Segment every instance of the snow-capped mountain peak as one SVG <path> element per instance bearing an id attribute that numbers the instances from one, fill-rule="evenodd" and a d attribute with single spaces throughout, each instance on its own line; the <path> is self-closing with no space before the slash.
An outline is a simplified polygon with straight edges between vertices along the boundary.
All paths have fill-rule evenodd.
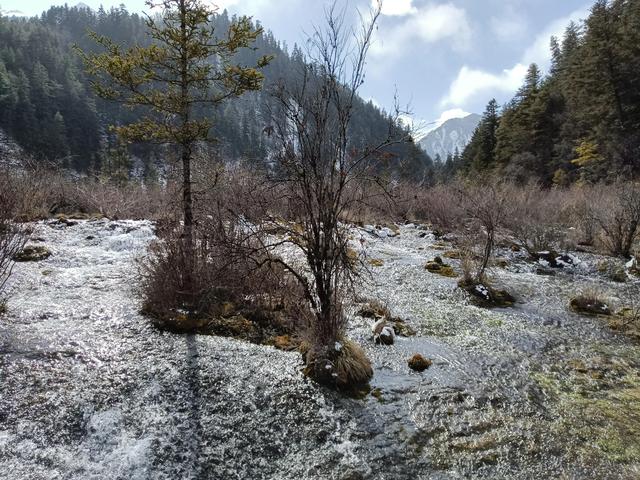
<path id="1" fill-rule="evenodd" d="M 469 142 L 476 128 L 482 117 L 477 114 L 471 114 L 462 118 L 453 118 L 446 121 L 437 128 L 431 131 L 421 139 L 420 143 L 427 153 L 435 159 L 438 154 L 442 161 L 446 160 L 447 156 L 454 153 L 456 149 L 461 153 Z"/>

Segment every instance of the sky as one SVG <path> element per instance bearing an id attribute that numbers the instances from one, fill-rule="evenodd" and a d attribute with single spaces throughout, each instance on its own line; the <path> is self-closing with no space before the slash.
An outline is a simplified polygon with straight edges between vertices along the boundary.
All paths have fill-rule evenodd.
<path id="1" fill-rule="evenodd" d="M 528 65 L 535 61 L 545 72 L 549 63 L 549 40 L 552 35 L 561 36 L 569 21 L 585 19 L 593 2 L 589 0 L 383 0 L 383 10 L 368 59 L 366 79 L 360 94 L 387 110 L 393 108 L 396 92 L 401 106 L 408 106 L 414 120 L 427 130 L 445 120 L 472 112 L 481 113 L 490 99 L 495 97 L 501 104 L 508 101 L 521 84 Z M 253 16 L 291 48 L 295 43 L 304 44 L 305 34 L 322 21 L 324 8 L 333 0 L 207 0 L 230 12 Z M 36 15 L 56 1 L 49 0 L 0 0 L 0 9 L 6 12 L 15 10 L 27 15 Z M 124 3 L 131 12 L 146 9 L 144 0 L 81 0 L 84 4 L 97 9 L 101 3 L 106 8 Z M 356 20 L 358 11 L 366 13 L 374 0 L 338 0 L 346 3 L 347 15 Z M 70 0 L 70 6 L 78 2 Z"/>

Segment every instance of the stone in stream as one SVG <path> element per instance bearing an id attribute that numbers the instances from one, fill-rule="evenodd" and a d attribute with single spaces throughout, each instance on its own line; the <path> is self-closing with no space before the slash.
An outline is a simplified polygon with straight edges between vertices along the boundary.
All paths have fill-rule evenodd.
<path id="1" fill-rule="evenodd" d="M 418 372 L 422 372 L 427 369 L 432 365 L 432 361 L 426 358 L 419 354 L 415 354 L 415 355 L 411 357 L 408 361 L 408 366 L 413 370 Z"/>
<path id="2" fill-rule="evenodd" d="M 45 260 L 51 256 L 51 251 L 43 246 L 26 246 L 23 250 L 18 253 L 14 255 L 13 260 L 17 262 L 35 262 Z"/>
<path id="3" fill-rule="evenodd" d="M 394 328 L 387 323 L 383 318 L 377 322 L 373 325 L 374 340 L 376 344 L 387 345 L 393 345 L 395 341 L 395 333 Z"/>
<path id="4" fill-rule="evenodd" d="M 608 316 L 612 314 L 611 310 L 607 304 L 602 300 L 590 295 L 584 295 L 573 298 L 570 303 L 570 306 L 573 311 L 580 314 L 592 316 L 597 316 L 601 315 Z"/>

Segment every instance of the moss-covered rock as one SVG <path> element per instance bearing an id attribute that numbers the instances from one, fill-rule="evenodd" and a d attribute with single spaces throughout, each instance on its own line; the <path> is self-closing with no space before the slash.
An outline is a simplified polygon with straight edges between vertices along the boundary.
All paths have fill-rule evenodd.
<path id="1" fill-rule="evenodd" d="M 462 280 L 458 284 L 460 288 L 467 292 L 478 306 L 489 308 L 504 308 L 513 306 L 515 304 L 516 300 L 508 291 L 494 288 L 487 284 Z"/>
<path id="2" fill-rule="evenodd" d="M 456 277 L 457 275 L 454 269 L 449 265 L 444 263 L 440 257 L 435 257 L 435 259 L 429 262 L 425 265 L 425 269 L 431 273 L 437 274 L 445 277 L 452 278 Z"/>
<path id="3" fill-rule="evenodd" d="M 598 272 L 602 274 L 612 281 L 619 283 L 623 283 L 628 281 L 628 276 L 626 271 L 625 266 L 615 261 L 609 261 L 605 260 L 598 263 L 597 268 Z"/>
<path id="4" fill-rule="evenodd" d="M 594 316 L 610 316 L 612 312 L 608 304 L 604 300 L 592 295 L 581 295 L 570 300 L 570 308 L 575 312 L 583 315 Z"/>
<path id="5" fill-rule="evenodd" d="M 258 332 L 254 323 L 241 315 L 237 315 L 229 318 L 216 318 L 209 321 L 208 326 L 211 332 L 217 335 L 243 339 L 251 341 L 258 336 Z"/>
<path id="6" fill-rule="evenodd" d="M 36 262 L 44 260 L 50 257 L 52 254 L 50 250 L 43 246 L 26 246 L 23 250 L 14 255 L 13 260 L 17 262 Z"/>
<path id="7" fill-rule="evenodd" d="M 413 370 L 418 372 L 422 372 L 427 369 L 432 365 L 432 361 L 424 357 L 420 354 L 414 354 L 408 361 L 408 366 Z"/>
<path id="8" fill-rule="evenodd" d="M 618 311 L 615 315 L 608 317 L 609 325 L 612 329 L 620 332 L 640 342 L 640 309 L 628 307 L 624 307 Z"/>
<path id="9" fill-rule="evenodd" d="M 348 248 L 346 252 L 346 256 L 348 261 L 351 265 L 356 265 L 359 259 L 359 253 L 355 250 L 351 248 Z"/>
<path id="10" fill-rule="evenodd" d="M 396 318 L 393 322 L 393 327 L 394 331 L 397 336 L 407 337 L 411 337 L 417 335 L 416 330 L 410 326 L 402 319 Z"/>

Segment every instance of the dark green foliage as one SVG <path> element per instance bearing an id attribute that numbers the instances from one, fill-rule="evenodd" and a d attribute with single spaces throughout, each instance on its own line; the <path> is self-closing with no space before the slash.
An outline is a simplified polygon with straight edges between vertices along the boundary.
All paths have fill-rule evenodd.
<path id="1" fill-rule="evenodd" d="M 462 170 L 467 173 L 480 170 L 494 171 L 512 180 L 523 182 L 533 179 L 547 186 L 554 184 L 566 185 L 572 182 L 592 182 L 640 174 L 640 158 L 637 153 L 640 147 L 640 49 L 640 0 L 598 0 L 583 25 L 569 24 L 561 43 L 556 37 L 551 39 L 552 64 L 548 76 L 542 77 L 537 65 L 531 65 L 523 85 L 511 102 L 504 106 L 500 115 L 493 153 L 489 152 L 494 121 L 488 122 L 485 116 L 473 140 L 463 154 Z"/>
<path id="2" fill-rule="evenodd" d="M 140 121 L 140 112 L 96 97 L 91 89 L 80 58 L 73 49 L 74 44 L 83 52 L 96 53 L 100 49 L 87 34 L 88 29 L 126 47 L 150 44 L 145 19 L 126 10 L 124 6 L 95 12 L 87 8 L 51 7 L 39 17 L 28 19 L 0 17 L 0 127 L 31 153 L 42 158 L 62 160 L 63 165 L 86 171 L 104 171 L 100 164 L 108 155 L 107 150 L 116 143 L 115 136 L 109 129 L 109 125 L 127 125 Z M 295 45 L 291 51 L 266 30 L 255 40 L 254 49 L 243 49 L 237 52 L 232 61 L 238 65 L 255 65 L 263 55 L 273 55 L 274 59 L 263 71 L 265 77 L 263 91 L 248 93 L 237 100 L 206 111 L 212 125 L 211 136 L 220 140 L 213 148 L 218 156 L 232 160 L 239 160 L 257 168 L 270 168 L 269 152 L 274 143 L 269 126 L 275 106 L 270 93 L 281 82 L 289 83 L 295 81 L 305 60 L 302 50 Z M 415 143 L 390 148 L 387 165 L 394 176 L 430 184 L 433 180 L 433 162 Z M 355 148 L 371 144 L 378 138 L 386 136 L 389 129 L 389 115 L 371 103 L 358 98 L 355 103 L 351 134 Z M 130 147 L 131 153 L 142 160 L 144 171 L 153 171 L 153 157 L 166 158 L 166 152 L 155 145 L 136 144 Z M 226 32 L 235 18 L 229 17 L 225 11 L 214 16 L 212 25 L 216 32 Z"/>

